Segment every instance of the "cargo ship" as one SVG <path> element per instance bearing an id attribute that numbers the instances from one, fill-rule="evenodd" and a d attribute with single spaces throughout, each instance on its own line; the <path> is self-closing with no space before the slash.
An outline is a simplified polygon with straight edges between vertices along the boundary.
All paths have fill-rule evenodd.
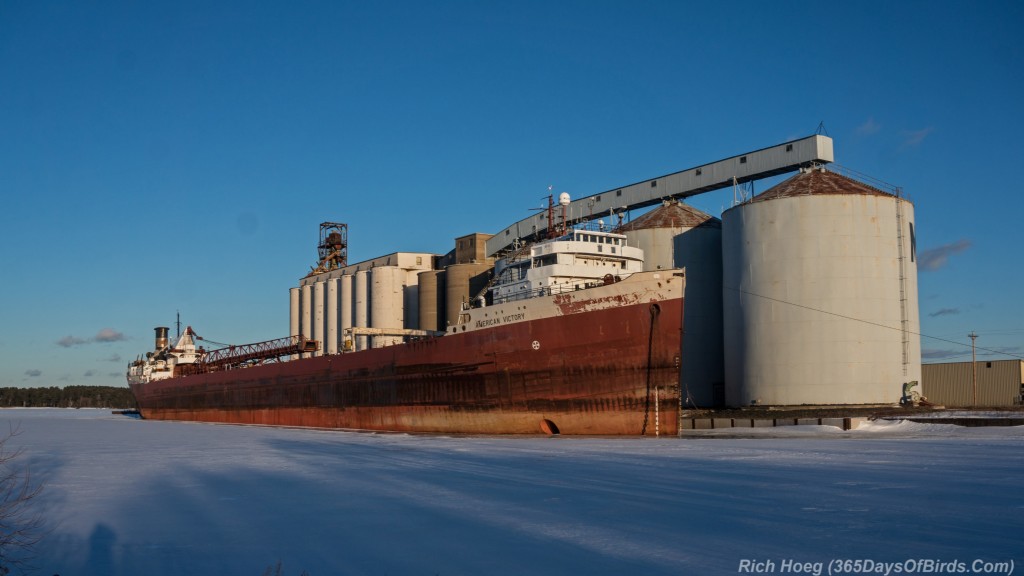
<path id="1" fill-rule="evenodd" d="M 254 344 L 206 350 L 190 326 L 172 344 L 166 327 L 156 327 L 155 349 L 128 365 L 127 379 L 143 418 L 150 419 L 383 431 L 459 434 L 528 434 L 637 435 L 676 434 L 679 410 L 685 277 L 682 269 L 643 271 L 643 250 L 628 245 L 626 236 L 593 225 L 560 228 L 551 237 L 518 247 L 495 262 L 490 279 L 480 294 L 459 308 L 456 319 L 441 330 L 379 329 L 349 325 L 329 352 L 309 334 Z M 340 263 L 337 231 L 329 233 L 318 274 Z"/>

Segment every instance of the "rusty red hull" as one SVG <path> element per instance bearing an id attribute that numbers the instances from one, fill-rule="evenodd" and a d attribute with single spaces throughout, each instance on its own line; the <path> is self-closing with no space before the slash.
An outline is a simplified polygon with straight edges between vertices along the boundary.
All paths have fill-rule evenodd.
<path id="1" fill-rule="evenodd" d="M 438 433 L 530 434 L 544 432 L 609 435 L 672 434 L 677 432 L 683 301 L 681 297 L 653 303 L 645 302 L 509 324 L 361 351 L 175 378 L 131 385 L 143 417 L 153 419 Z"/>

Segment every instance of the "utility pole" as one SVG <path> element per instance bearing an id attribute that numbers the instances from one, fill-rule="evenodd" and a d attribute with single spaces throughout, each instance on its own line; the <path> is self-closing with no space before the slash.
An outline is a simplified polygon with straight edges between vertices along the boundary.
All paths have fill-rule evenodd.
<path id="1" fill-rule="evenodd" d="M 968 336 L 972 339 L 972 366 L 973 374 L 972 378 L 973 386 L 973 401 L 972 406 L 977 406 L 977 376 L 976 353 L 975 343 L 978 336 L 973 330 Z"/>

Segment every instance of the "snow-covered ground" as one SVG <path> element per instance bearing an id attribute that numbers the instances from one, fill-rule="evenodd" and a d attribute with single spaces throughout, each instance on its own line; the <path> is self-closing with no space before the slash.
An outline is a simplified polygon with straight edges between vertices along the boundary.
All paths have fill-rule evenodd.
<path id="1" fill-rule="evenodd" d="M 725 438 L 705 433 L 686 438 L 442 437 L 142 421 L 99 410 L 0 410 L 0 432 L 11 422 L 22 431 L 8 445 L 25 449 L 20 459 L 46 487 L 39 505 L 52 530 L 37 548 L 39 575 L 260 575 L 280 560 L 287 576 L 306 570 L 311 575 L 701 575 L 751 573 L 829 574 L 855 573 L 845 559 L 898 564 L 903 573 L 940 573 L 938 563 L 962 562 L 967 573 L 986 567 L 1024 569 L 1024 427 L 962 428 L 949 425 L 877 422 L 848 433 L 826 426 L 746 431 L 762 437 Z"/>

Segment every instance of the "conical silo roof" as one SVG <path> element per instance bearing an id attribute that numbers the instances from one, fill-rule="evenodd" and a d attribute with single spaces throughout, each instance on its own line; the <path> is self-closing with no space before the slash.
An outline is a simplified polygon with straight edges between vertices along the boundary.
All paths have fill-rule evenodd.
<path id="1" fill-rule="evenodd" d="M 700 227 L 721 228 L 721 221 L 695 208 L 675 200 L 670 200 L 663 203 L 663 205 L 619 227 L 615 232 L 622 233 L 630 231 L 665 228 L 696 228 Z"/>
<path id="2" fill-rule="evenodd" d="M 780 198 L 814 195 L 870 195 L 893 196 L 893 194 L 851 178 L 822 168 L 818 168 L 802 172 L 753 197 L 750 201 L 755 202 Z"/>

